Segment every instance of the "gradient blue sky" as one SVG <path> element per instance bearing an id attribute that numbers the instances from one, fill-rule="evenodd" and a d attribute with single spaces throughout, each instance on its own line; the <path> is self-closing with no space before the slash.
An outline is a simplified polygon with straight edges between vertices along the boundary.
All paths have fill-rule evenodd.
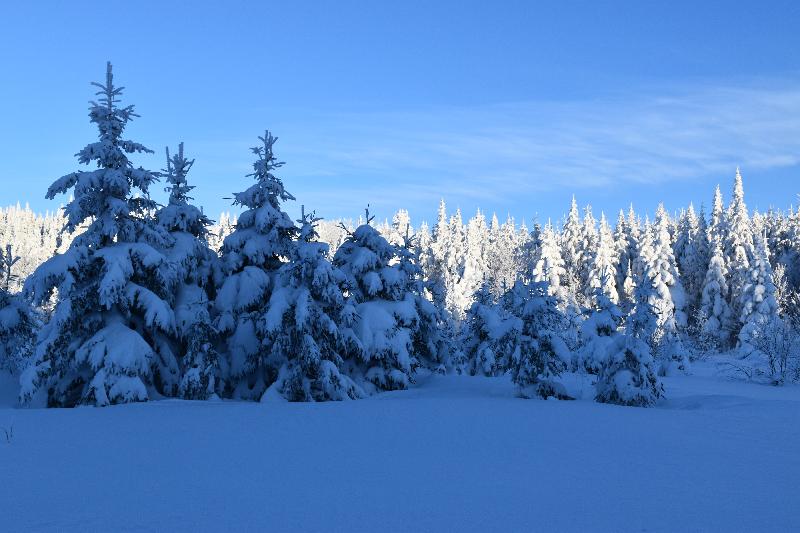
<path id="1" fill-rule="evenodd" d="M 36 2 L 8 2 L 0 8 L 0 57 L 2 61 L 0 149 L 0 204 L 28 202 L 38 211 L 58 206 L 42 198 L 50 181 L 78 167 L 73 154 L 96 136 L 86 119 L 91 81 L 102 79 L 107 58 L 114 62 L 116 78 L 142 117 L 129 127 L 128 136 L 155 149 L 157 154 L 136 160 L 149 168 L 162 168 L 163 147 L 183 141 L 196 163 L 191 175 L 197 201 L 213 216 L 229 206 L 224 197 L 249 185 L 250 148 L 266 127 L 281 138 L 275 151 L 287 163 L 281 173 L 288 189 L 302 202 L 326 218 L 357 216 L 368 201 L 382 218 L 401 206 L 409 209 L 414 220 L 434 218 L 439 197 L 471 214 L 477 207 L 529 220 L 561 217 L 572 196 L 612 215 L 631 202 L 651 213 L 660 199 L 672 210 L 691 201 L 709 203 L 716 183 L 728 194 L 736 165 L 741 165 L 750 207 L 790 206 L 800 189 L 800 5 L 797 1 L 544 2 L 443 2 Z M 153 196 L 163 199 L 160 185 Z"/>

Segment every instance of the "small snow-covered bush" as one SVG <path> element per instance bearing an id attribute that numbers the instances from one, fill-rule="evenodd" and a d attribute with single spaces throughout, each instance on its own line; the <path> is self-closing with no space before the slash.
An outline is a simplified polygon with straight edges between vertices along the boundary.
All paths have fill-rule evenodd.
<path id="1" fill-rule="evenodd" d="M 663 388 L 654 370 L 653 358 L 650 354 L 648 344 L 632 336 L 625 334 L 621 334 L 614 337 L 612 342 L 607 346 L 608 356 L 598 377 L 596 401 L 603 403 L 610 403 L 631 406 L 648 407 L 656 403 L 663 395 Z"/>

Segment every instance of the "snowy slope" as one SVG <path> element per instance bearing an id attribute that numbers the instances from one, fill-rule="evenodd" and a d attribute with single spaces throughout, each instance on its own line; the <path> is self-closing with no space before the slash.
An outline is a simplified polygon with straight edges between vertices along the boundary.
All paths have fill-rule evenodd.
<path id="1" fill-rule="evenodd" d="M 0 528 L 4 531 L 220 531 L 783 531 L 800 530 L 800 453 L 800 390 L 722 381 L 700 367 L 697 376 L 666 379 L 668 400 L 654 409 L 625 408 L 586 401 L 565 402 L 516 399 L 511 384 L 503 378 L 427 377 L 413 390 L 381 394 L 366 400 L 313 404 L 166 401 L 104 408 L 28 409 L 0 408 L 0 426 L 14 426 L 13 441 L 0 440 Z M 8 406 L 8 393 L 0 398 Z"/>

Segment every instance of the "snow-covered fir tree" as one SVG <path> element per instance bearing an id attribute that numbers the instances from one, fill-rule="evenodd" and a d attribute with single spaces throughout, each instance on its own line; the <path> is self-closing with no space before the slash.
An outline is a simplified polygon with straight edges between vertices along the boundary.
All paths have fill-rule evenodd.
<path id="1" fill-rule="evenodd" d="M 233 232 L 236 226 L 237 221 L 237 217 L 227 212 L 220 213 L 219 219 L 216 223 L 209 226 L 207 239 L 208 241 L 208 246 L 217 254 L 221 253 L 222 246 L 225 238 Z"/>
<path id="2" fill-rule="evenodd" d="M 438 208 L 437 221 L 432 231 L 430 249 L 430 264 L 427 268 L 428 285 L 434 303 L 441 309 L 447 309 L 447 293 L 449 273 L 447 269 L 450 237 L 450 228 L 444 199 L 441 199 Z"/>
<path id="3" fill-rule="evenodd" d="M 122 138 L 126 125 L 136 116 L 132 106 L 119 106 L 122 89 L 113 85 L 112 65 L 108 63 L 105 83 L 97 83 L 99 100 L 90 104 L 90 120 L 98 128 L 99 139 L 76 154 L 81 164 L 96 163 L 96 170 L 73 172 L 55 181 L 46 192 L 49 199 L 72 190 L 75 197 L 65 207 L 67 231 L 74 232 L 88 222 L 88 227 L 74 239 L 68 249 L 45 262 L 26 282 L 26 291 L 37 304 L 43 304 L 57 289 L 58 301 L 49 322 L 39 332 L 33 360 L 21 377 L 21 399 L 28 402 L 41 392 L 51 406 L 102 405 L 146 400 L 160 393 L 171 394 L 178 387 L 179 371 L 175 355 L 162 340 L 175 331 L 174 313 L 168 301 L 177 280 L 170 263 L 160 250 L 169 243 L 170 235 L 151 218 L 156 206 L 147 194 L 156 178 L 155 174 L 131 163 L 129 154 L 149 152 L 143 145 Z"/>
<path id="4" fill-rule="evenodd" d="M 621 333 L 614 336 L 607 347 L 607 354 L 596 384 L 596 401 L 603 403 L 608 403 L 628 406 L 649 407 L 653 405 L 664 396 L 663 386 L 660 382 L 654 369 L 654 364 L 649 347 L 645 342 L 631 335 Z"/>
<path id="5" fill-rule="evenodd" d="M 519 320 L 511 316 L 496 302 L 492 291 L 494 284 L 491 279 L 487 279 L 476 294 L 474 303 L 468 311 L 462 329 L 460 342 L 467 359 L 467 372 L 472 375 L 498 376 L 504 372 L 510 361 L 510 357 L 514 350 L 519 329 Z"/>
<path id="6" fill-rule="evenodd" d="M 487 245 L 489 240 L 489 231 L 482 212 L 478 210 L 475 216 L 469 220 L 467 225 L 463 264 L 463 273 L 455 288 L 457 292 L 457 305 L 459 310 L 465 312 L 471 306 L 475 293 L 480 287 L 488 269 Z"/>
<path id="7" fill-rule="evenodd" d="M 593 374 L 598 374 L 605 364 L 610 346 L 618 335 L 618 330 L 622 323 L 623 317 L 621 309 L 615 303 L 604 291 L 601 287 L 597 287 L 592 299 L 593 305 L 587 312 L 587 316 L 581 326 L 580 335 L 581 345 L 575 366 L 581 371 L 586 371 Z"/>
<path id="8" fill-rule="evenodd" d="M 562 228 L 561 237 L 562 258 L 563 258 L 566 273 L 564 285 L 572 295 L 577 295 L 580 291 L 580 275 L 582 260 L 581 252 L 582 238 L 582 229 L 576 200 L 573 195 L 570 209 Z"/>
<path id="9" fill-rule="evenodd" d="M 591 303 L 598 288 L 610 300 L 614 303 L 618 303 L 618 295 L 616 283 L 617 272 L 615 266 L 616 261 L 613 236 L 605 216 L 601 214 L 600 226 L 593 254 L 586 254 L 591 257 L 584 295 L 587 302 Z"/>
<path id="10" fill-rule="evenodd" d="M 2 269 L 0 273 L 0 370 L 6 370 L 16 374 L 25 367 L 30 357 L 37 324 L 33 311 L 25 300 L 18 294 L 12 294 L 11 289 L 17 282 L 15 266 L 21 258 L 14 253 L 11 244 L 7 244 L 4 251 L 0 249 L 0 265 Z"/>
<path id="11" fill-rule="evenodd" d="M 729 288 L 731 292 L 730 304 L 735 316 L 743 316 L 745 303 L 744 298 L 744 288 L 748 284 L 751 271 L 751 264 L 754 258 L 754 248 L 752 226 L 744 199 L 744 192 L 742 176 L 737 167 L 734 183 L 733 196 L 725 216 L 725 232 L 724 249 L 729 276 Z"/>
<path id="12" fill-rule="evenodd" d="M 699 312 L 700 330 L 704 339 L 709 339 L 712 348 L 723 349 L 728 345 L 733 327 L 732 322 L 732 314 L 727 299 L 728 292 L 727 275 L 721 242 L 718 239 L 714 244 L 713 250 L 702 288 L 700 308 Z"/>
<path id="13" fill-rule="evenodd" d="M 562 285 L 562 281 L 566 276 L 566 271 L 557 236 L 549 220 L 541 234 L 541 245 L 533 271 L 533 281 L 547 283 L 549 293 L 562 299 L 567 297 L 563 294 L 565 291 Z"/>
<path id="14" fill-rule="evenodd" d="M 266 357 L 278 370 L 276 379 L 265 394 L 265 399 L 278 395 L 291 401 L 322 401 L 352 399 L 362 397 L 365 392 L 342 370 L 345 358 L 362 356 L 361 344 L 351 329 L 356 316 L 352 304 L 346 300 L 343 292 L 345 279 L 344 274 L 333 266 L 327 258 L 327 244 L 318 242 L 314 224 L 319 220 L 312 214 L 303 212 L 299 222 L 301 231 L 296 245 L 292 248 L 289 261 L 283 264 L 277 273 L 263 324 Z"/>
<path id="15" fill-rule="evenodd" d="M 463 307 L 465 300 L 459 289 L 458 285 L 463 275 L 466 250 L 466 237 L 460 209 L 457 209 L 455 214 L 449 219 L 448 228 L 447 248 L 444 258 L 445 308 L 450 314 L 458 320 L 462 319 L 465 310 Z"/>
<path id="16" fill-rule="evenodd" d="M 178 151 L 172 155 L 166 150 L 167 164 L 161 175 L 168 185 L 166 189 L 169 194 L 168 204 L 157 212 L 158 223 L 171 235 L 171 241 L 165 252 L 176 273 L 178 281 L 174 296 L 174 303 L 176 330 L 172 341 L 181 357 L 181 377 L 179 387 L 180 396 L 187 399 L 207 399 L 216 393 L 219 370 L 218 354 L 215 348 L 215 332 L 211 318 L 211 303 L 215 295 L 216 281 L 213 276 L 217 270 L 217 255 L 208 245 L 209 228 L 211 221 L 200 209 L 191 203 L 190 193 L 194 187 L 188 184 L 187 175 L 194 162 L 184 155 L 183 143 L 179 143 Z"/>
<path id="17" fill-rule="evenodd" d="M 361 344 L 361 353 L 350 373 L 357 381 L 378 390 L 405 389 L 412 382 L 414 372 L 423 362 L 423 358 L 439 358 L 439 348 L 430 336 L 439 327 L 432 303 L 423 300 L 417 272 L 411 272 L 410 260 L 402 254 L 410 250 L 394 248 L 370 223 L 372 219 L 367 211 L 366 223 L 356 228 L 338 250 L 334 258 L 334 265 L 342 270 L 345 276 L 347 292 L 355 307 L 355 321 L 353 329 Z"/>
<path id="18" fill-rule="evenodd" d="M 701 226 L 700 221 L 691 202 L 688 209 L 682 213 L 678 223 L 676 239 L 673 249 L 682 284 L 685 290 L 686 298 L 686 310 L 687 318 L 691 321 L 695 318 L 696 312 L 700 305 L 702 289 L 708 262 L 708 250 L 707 237 Z"/>
<path id="19" fill-rule="evenodd" d="M 671 219 L 661 203 L 657 210 L 654 224 L 652 228 L 653 237 L 652 246 L 653 255 L 648 259 L 655 277 L 654 281 L 656 289 L 659 295 L 662 320 L 665 324 L 674 322 L 674 329 L 683 328 L 687 325 L 687 316 L 685 310 L 686 295 L 680 277 L 673 252 L 669 230 Z M 668 327 L 673 330 L 673 325 Z"/>
<path id="20" fill-rule="evenodd" d="M 235 231 L 225 239 L 222 249 L 222 265 L 225 277 L 215 299 L 216 327 L 225 340 L 222 349 L 227 356 L 222 361 L 222 376 L 225 381 L 226 392 L 236 398 L 258 399 L 277 378 L 282 360 L 270 360 L 268 348 L 270 340 L 264 327 L 274 276 L 284 263 L 284 259 L 292 256 L 298 230 L 289 216 L 282 208 L 281 203 L 294 199 L 274 172 L 284 164 L 275 157 L 273 150 L 276 139 L 268 130 L 260 140 L 261 144 L 251 149 L 256 157 L 250 176 L 257 182 L 244 191 L 234 194 L 234 203 L 247 209 L 239 216 Z"/>
<path id="21" fill-rule="evenodd" d="M 751 265 L 749 274 L 744 284 L 741 299 L 741 306 L 742 312 L 740 319 L 742 326 L 738 336 L 737 346 L 742 356 L 748 356 L 755 351 L 755 339 L 765 331 L 767 325 L 773 323 L 777 317 L 778 306 L 775 296 L 775 286 L 773 280 L 773 273 L 769 260 L 766 239 L 759 234 L 756 238 L 756 251 Z"/>
<path id="22" fill-rule="evenodd" d="M 556 380 L 557 376 L 566 369 L 571 359 L 571 354 L 560 333 L 565 326 L 565 317 L 558 309 L 556 299 L 549 295 L 546 283 L 533 283 L 527 284 L 518 281 L 504 298 L 506 307 L 519 321 L 519 330 L 515 348 L 511 356 L 510 369 L 513 382 L 517 385 L 520 395 L 527 398 L 549 398 L 568 399 L 569 397 L 564 386 Z"/>
<path id="23" fill-rule="evenodd" d="M 669 267 L 671 251 L 666 225 L 662 219 L 659 225 L 652 227 L 646 224 L 640 239 L 634 281 L 634 306 L 626 326 L 627 332 L 637 338 L 647 343 L 661 365 L 660 371 L 664 373 L 685 372 L 689 370 L 689 363 L 678 334 L 678 327 L 676 317 L 676 309 L 668 283 L 674 279 Z M 661 243 L 658 248 L 654 245 L 657 232 L 662 234 L 657 238 Z M 660 225 L 660 231 L 655 231 Z"/>
<path id="24" fill-rule="evenodd" d="M 592 269 L 598 249 L 599 235 L 596 221 L 593 214 L 591 205 L 587 205 L 584 209 L 584 214 L 583 223 L 581 229 L 581 238 L 579 246 L 581 262 L 579 270 L 579 282 L 578 289 L 576 293 L 579 303 L 586 305 L 594 292 L 592 286 Z"/>

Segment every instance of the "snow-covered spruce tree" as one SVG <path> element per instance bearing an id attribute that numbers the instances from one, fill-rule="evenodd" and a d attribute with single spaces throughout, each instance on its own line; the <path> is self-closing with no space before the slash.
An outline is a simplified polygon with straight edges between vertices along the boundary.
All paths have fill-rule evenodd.
<path id="1" fill-rule="evenodd" d="M 518 281 L 505 297 L 505 305 L 520 322 L 516 345 L 509 362 L 512 379 L 518 388 L 520 396 L 527 398 L 545 398 L 570 399 L 563 385 L 554 379 L 567 367 L 572 355 L 560 334 L 565 326 L 565 317 L 558 309 L 556 299 L 549 295 L 546 283 L 536 283 L 526 284 Z"/>
<path id="2" fill-rule="evenodd" d="M 525 221 L 523 220 L 518 231 L 515 238 L 512 242 L 512 258 L 509 264 L 509 269 L 504 276 L 504 282 L 506 287 L 510 287 L 517 279 L 521 279 L 526 282 L 531 281 L 531 276 L 541 251 L 543 230 L 540 224 L 535 221 L 533 226 L 533 230 L 529 232 Z M 513 227 L 513 219 L 509 219 Z"/>
<path id="3" fill-rule="evenodd" d="M 474 295 L 481 285 L 487 271 L 487 249 L 489 233 L 483 214 L 479 209 L 475 216 L 468 221 L 466 236 L 463 273 L 456 287 L 458 308 L 462 313 L 469 309 L 473 301 Z"/>
<path id="4" fill-rule="evenodd" d="M 604 292 L 602 288 L 598 286 L 592 299 L 593 305 L 588 311 L 588 316 L 581 325 L 580 334 L 580 348 L 577 354 L 577 360 L 575 365 L 579 371 L 585 371 L 592 374 L 598 374 L 604 366 L 611 345 L 619 334 L 618 329 L 622 322 L 623 316 L 621 310 L 611 298 Z"/>
<path id="5" fill-rule="evenodd" d="M 634 308 L 627 322 L 626 329 L 629 334 L 647 343 L 655 357 L 660 363 L 660 373 L 666 374 L 678 371 L 685 372 L 689 370 L 689 361 L 685 354 L 679 337 L 675 315 L 675 308 L 668 285 L 665 282 L 664 260 L 659 260 L 659 255 L 654 246 L 651 227 L 647 224 L 639 240 L 634 282 Z"/>
<path id="6" fill-rule="evenodd" d="M 691 203 L 688 208 L 681 216 L 678 222 L 676 241 L 673 248 L 677 266 L 681 276 L 681 282 L 686 292 L 686 313 L 689 321 L 693 321 L 697 310 L 700 306 L 701 294 L 708 263 L 707 252 L 708 248 L 707 237 L 701 229 L 701 223 Z"/>
<path id="7" fill-rule="evenodd" d="M 533 271 L 532 279 L 536 282 L 546 282 L 550 294 L 561 298 L 565 298 L 563 294 L 562 281 L 566 276 L 566 271 L 558 242 L 557 236 L 549 220 L 541 234 L 541 245 Z"/>
<path id="8" fill-rule="evenodd" d="M 609 403 L 628 406 L 649 407 L 653 405 L 664 395 L 663 386 L 660 382 L 654 370 L 654 365 L 649 346 L 641 340 L 633 336 L 625 334 L 616 334 L 607 347 L 607 354 L 596 384 L 596 401 L 603 403 Z"/>
<path id="9" fill-rule="evenodd" d="M 729 275 L 730 303 L 734 316 L 743 317 L 745 313 L 745 287 L 749 282 L 751 271 L 751 264 L 754 258 L 754 243 L 751 223 L 744 199 L 744 191 L 741 173 L 737 167 L 732 199 L 725 216 L 726 239 L 723 243 Z"/>
<path id="10" fill-rule="evenodd" d="M 361 355 L 361 343 L 356 340 L 351 329 L 355 311 L 343 295 L 344 275 L 327 260 L 328 245 L 318 241 L 315 226 L 319 219 L 303 210 L 300 221 L 300 234 L 287 263 L 283 264 L 277 273 L 262 328 L 266 338 L 264 344 L 270 364 L 278 367 L 277 378 L 264 395 L 264 399 L 277 395 L 292 401 L 321 401 L 353 399 L 363 396 L 364 392 L 353 380 L 342 372 L 345 357 Z"/>
<path id="11" fill-rule="evenodd" d="M 175 331 L 174 314 L 168 302 L 176 281 L 172 265 L 159 250 L 169 243 L 169 235 L 151 217 L 157 205 L 148 197 L 148 188 L 157 179 L 153 173 L 133 166 L 127 155 L 150 151 L 140 144 L 121 138 L 126 126 L 135 116 L 132 106 L 119 107 L 122 88 L 114 86 L 110 62 L 104 84 L 98 84 L 100 101 L 91 103 L 89 117 L 99 130 L 99 139 L 76 154 L 81 164 L 97 164 L 97 170 L 73 172 L 55 181 L 46 192 L 49 199 L 72 190 L 75 198 L 66 205 L 67 230 L 72 232 L 88 222 L 86 230 L 75 238 L 67 251 L 48 260 L 26 281 L 25 290 L 36 303 L 44 303 L 57 288 L 58 300 L 50 321 L 39 333 L 32 363 L 21 377 L 21 399 L 28 402 L 40 391 L 45 392 L 49 406 L 102 405 L 146 400 L 158 392 L 170 394 L 178 387 L 179 371 L 174 355 L 163 340 Z"/>
<path id="12" fill-rule="evenodd" d="M 591 305 L 598 289 L 615 304 L 618 303 L 618 296 L 616 282 L 615 258 L 613 237 L 605 216 L 601 214 L 600 228 L 596 242 L 594 253 L 590 254 L 591 260 L 589 264 L 588 276 L 584 294 L 587 304 Z"/>
<path id="13" fill-rule="evenodd" d="M 676 331 L 687 326 L 687 318 L 685 310 L 685 292 L 680 279 L 671 243 L 671 237 L 669 232 L 670 222 L 669 216 L 661 203 L 657 209 L 655 221 L 653 228 L 653 239 L 652 244 L 653 254 L 649 261 L 653 268 L 652 272 L 655 276 L 655 287 L 663 303 L 662 310 L 662 321 L 667 322 L 674 321 Z"/>
<path id="14" fill-rule="evenodd" d="M 756 252 L 751 266 L 749 275 L 743 287 L 741 299 L 742 311 L 740 318 L 742 326 L 738 336 L 737 347 L 742 357 L 750 356 L 755 350 L 755 341 L 760 334 L 762 334 L 768 324 L 772 324 L 777 318 L 778 305 L 775 296 L 775 288 L 765 237 L 758 235 L 756 239 Z"/>
<path id="15" fill-rule="evenodd" d="M 455 214 L 450 219 L 448 225 L 448 231 L 447 248 L 444 257 L 445 305 L 446 310 L 458 321 L 462 320 L 465 310 L 462 306 L 464 299 L 460 293 L 458 285 L 463 275 L 466 250 L 466 238 L 460 209 L 457 209 Z"/>
<path id="16" fill-rule="evenodd" d="M 582 260 L 581 252 L 582 234 L 582 230 L 577 203 L 573 195 L 569 213 L 563 225 L 561 236 L 562 257 L 564 262 L 566 274 L 565 279 L 563 284 L 571 294 L 576 295 L 580 292 L 580 272 Z"/>
<path id="17" fill-rule="evenodd" d="M 714 245 L 713 251 L 702 287 L 700 308 L 699 310 L 700 332 L 703 338 L 707 340 L 711 347 L 718 349 L 723 349 L 728 346 L 732 327 L 732 314 L 727 301 L 728 289 L 726 278 L 727 273 L 721 244 L 718 240 Z"/>
<path id="18" fill-rule="evenodd" d="M 589 305 L 591 297 L 594 291 L 591 286 L 592 282 L 592 268 L 598 249 L 599 235 L 595 218 L 594 218 L 591 205 L 587 205 L 584 209 L 584 217 L 581 232 L 581 239 L 579 247 L 581 260 L 579 272 L 579 289 L 576 293 L 576 297 L 581 305 Z"/>
<path id="19" fill-rule="evenodd" d="M 0 280 L 0 370 L 6 370 L 15 375 L 27 365 L 30 356 L 35 336 L 34 329 L 37 324 L 32 310 L 26 301 L 17 294 L 12 294 L 11 288 L 17 280 L 13 268 L 20 258 L 13 253 L 11 244 L 7 244 L 4 253 L 0 249 L 0 264 L 2 268 Z"/>
<path id="20" fill-rule="evenodd" d="M 295 199 L 285 189 L 282 181 L 273 173 L 284 164 L 276 159 L 272 148 L 277 140 L 268 130 L 263 137 L 258 137 L 262 144 L 251 149 L 256 156 L 251 175 L 257 182 L 243 192 L 235 193 L 234 204 L 247 208 L 239 217 L 235 231 L 225 239 L 222 249 L 222 264 L 225 276 L 214 303 L 216 311 L 216 328 L 226 339 L 224 348 L 227 357 L 221 360 L 222 375 L 226 382 L 226 392 L 236 398 L 259 399 L 276 378 L 283 360 L 270 360 L 268 347 L 270 341 L 264 328 L 268 302 L 271 294 L 272 278 L 287 258 L 293 255 L 295 244 L 294 239 L 298 231 L 292 220 L 281 207 L 282 202 Z"/>
<path id="21" fill-rule="evenodd" d="M 237 223 L 236 217 L 227 212 L 220 213 L 219 221 L 209 229 L 208 240 L 209 247 L 217 254 L 219 255 L 225 238 L 233 232 Z"/>
<path id="22" fill-rule="evenodd" d="M 363 383 L 367 389 L 386 390 L 404 389 L 411 383 L 413 374 L 421 363 L 415 351 L 421 329 L 428 331 L 436 328 L 436 324 L 420 324 L 426 317 L 420 315 L 418 297 L 410 289 L 412 282 L 398 252 L 371 224 L 372 218 L 367 211 L 366 223 L 355 229 L 337 251 L 334 257 L 334 265 L 342 270 L 345 276 L 347 292 L 355 307 L 355 319 L 353 329 L 361 344 L 361 354 L 349 372 L 359 384 Z"/>
<path id="23" fill-rule="evenodd" d="M 629 238 L 629 231 L 628 222 L 623 211 L 620 209 L 613 234 L 615 266 L 616 275 L 615 279 L 618 295 L 618 300 L 621 305 L 625 305 L 624 285 L 628 271 L 628 264 L 632 262 L 632 258 L 630 257 L 628 244 Z"/>
<path id="24" fill-rule="evenodd" d="M 417 237 L 412 235 L 408 226 L 400 246 L 394 247 L 398 258 L 396 265 L 406 283 L 406 300 L 412 300 L 418 316 L 412 336 L 413 353 L 421 365 L 442 374 L 452 370 L 458 371 L 464 366 L 454 352 L 453 340 L 454 336 L 453 326 L 444 310 L 435 306 L 426 295 L 429 291 L 424 280 L 424 274 L 420 266 L 420 256 L 416 253 L 417 245 Z"/>
<path id="25" fill-rule="evenodd" d="M 165 190 L 169 193 L 169 201 L 157 214 L 158 223 L 173 237 L 165 252 L 176 273 L 178 281 L 174 298 L 176 330 L 173 342 L 181 356 L 181 376 L 178 395 L 186 399 L 207 399 L 216 393 L 219 370 L 218 354 L 214 346 L 215 334 L 210 314 L 215 285 L 214 274 L 217 269 L 217 254 L 208 247 L 209 226 L 211 222 L 198 207 L 190 203 L 192 199 L 189 194 L 194 187 L 188 184 L 187 175 L 194 162 L 184 156 L 183 143 L 179 143 L 178 152 L 171 156 L 167 147 L 166 152 L 167 164 L 161 175 L 168 185 Z"/>
<path id="26" fill-rule="evenodd" d="M 712 209 L 707 231 L 707 241 L 712 244 L 718 241 L 724 245 L 727 239 L 726 216 L 722 194 L 719 185 L 717 185 L 715 191 L 712 204 Z"/>
<path id="27" fill-rule="evenodd" d="M 468 311 L 462 328 L 460 341 L 467 360 L 467 372 L 471 375 L 497 376 L 502 374 L 507 367 L 516 344 L 520 321 L 508 315 L 504 310 L 494 299 L 492 292 L 493 283 L 491 279 L 487 279 L 476 294 L 474 303 Z"/>
<path id="28" fill-rule="evenodd" d="M 432 231 L 430 249 L 430 263 L 429 272 L 427 272 L 429 287 L 434 304 L 441 309 L 446 309 L 447 275 L 446 265 L 450 239 L 450 228 L 447 216 L 445 201 L 441 198 L 438 210 L 437 221 Z"/>
<path id="29" fill-rule="evenodd" d="M 409 213 L 406 209 L 400 209 L 393 215 L 387 238 L 387 240 L 394 246 L 402 246 L 407 232 L 411 232 L 411 221 Z"/>

